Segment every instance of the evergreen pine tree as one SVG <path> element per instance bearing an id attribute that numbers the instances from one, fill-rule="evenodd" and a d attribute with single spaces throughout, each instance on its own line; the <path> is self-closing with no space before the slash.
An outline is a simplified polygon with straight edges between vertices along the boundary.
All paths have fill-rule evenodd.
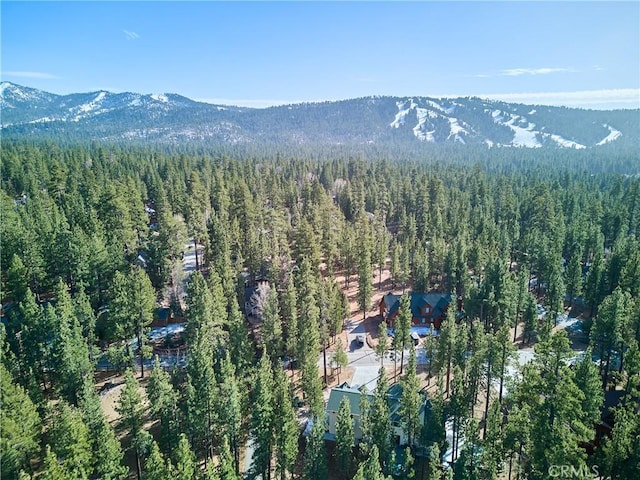
<path id="1" fill-rule="evenodd" d="M 437 443 L 434 443 L 429 450 L 429 456 L 427 469 L 427 473 L 426 480 L 440 480 L 442 475 L 442 471 L 440 455 L 440 449 Z"/>
<path id="2" fill-rule="evenodd" d="M 121 393 L 116 410 L 121 416 L 121 422 L 128 432 L 132 440 L 132 446 L 136 460 L 136 471 L 139 480 L 141 478 L 140 453 L 138 446 L 134 440 L 142 429 L 143 423 L 143 411 L 142 398 L 139 391 L 139 386 L 132 372 L 129 368 L 125 373 L 125 386 Z"/>
<path id="3" fill-rule="evenodd" d="M 365 244 L 361 246 L 358 258 L 358 291 L 357 295 L 359 308 L 363 311 L 363 320 L 366 319 L 366 313 L 371 307 L 371 301 L 373 293 L 372 278 L 371 254 L 367 243 L 365 241 Z"/>
<path id="4" fill-rule="evenodd" d="M 225 432 L 225 441 L 232 455 L 234 470 L 238 475 L 240 469 L 240 447 L 243 421 L 242 414 L 243 401 L 242 392 L 238 384 L 238 379 L 236 375 L 236 371 L 227 352 L 226 357 L 222 359 L 220 369 L 220 379 L 217 403 L 218 416 L 222 421 L 222 425 Z"/>
<path id="5" fill-rule="evenodd" d="M 420 393 L 420 385 L 416 370 L 416 363 L 415 350 L 412 346 L 405 374 L 400 383 L 402 387 L 402 395 L 400 401 L 400 414 L 402 418 L 402 427 L 407 439 L 408 446 L 413 446 L 418 438 L 420 427 L 419 415 L 422 399 Z"/>
<path id="6" fill-rule="evenodd" d="M 252 470 L 266 480 L 271 479 L 271 462 L 273 453 L 274 441 L 274 402 L 273 395 L 274 387 L 272 371 L 269 359 L 263 350 L 263 354 L 258 369 L 254 393 L 254 405 L 252 421 L 252 436 L 254 447 Z"/>
<path id="7" fill-rule="evenodd" d="M 189 443 L 185 434 L 184 433 L 180 435 L 175 455 L 175 466 L 172 473 L 173 478 L 177 480 L 193 480 L 197 468 L 195 456 L 190 447 Z"/>
<path id="8" fill-rule="evenodd" d="M 77 478 L 79 477 L 74 477 L 72 473 L 68 471 L 64 463 L 60 462 L 55 452 L 51 449 L 50 445 L 46 445 L 44 461 L 44 468 L 41 474 L 38 478 L 45 480 L 69 480 L 73 478 Z"/>
<path id="9" fill-rule="evenodd" d="M 144 472 L 142 476 L 142 480 L 172 480 L 174 476 L 169 466 L 165 461 L 156 442 L 152 442 L 150 452 L 145 462 Z"/>
<path id="10" fill-rule="evenodd" d="M 370 442 L 377 447 L 381 464 L 387 463 L 390 458 L 392 450 L 392 426 L 388 396 L 389 390 L 389 386 L 385 368 L 380 366 L 378 373 L 378 379 L 374 393 L 373 400 L 371 404 L 367 401 L 367 421 L 369 425 L 370 433 L 369 432 Z"/>
<path id="11" fill-rule="evenodd" d="M 288 476 L 293 474 L 294 467 L 298 451 L 298 444 L 299 428 L 290 393 L 289 383 L 285 374 L 282 369 L 277 369 L 275 376 L 274 409 L 277 413 L 274 417 L 274 441 L 276 464 L 276 473 L 281 480 L 285 480 Z"/>
<path id="12" fill-rule="evenodd" d="M 65 469 L 73 479 L 88 479 L 93 471 L 92 446 L 89 431 L 82 418 L 81 413 L 62 399 L 52 415 L 52 424 L 50 434 L 51 446 L 58 458 L 63 464 Z"/>
<path id="13" fill-rule="evenodd" d="M 401 354 L 401 364 L 400 373 L 402 376 L 404 364 L 404 351 L 407 344 L 411 341 L 410 332 L 412 317 L 410 306 L 410 296 L 406 293 L 401 296 L 398 313 L 394 323 L 394 350 L 400 350 Z"/>
<path id="14" fill-rule="evenodd" d="M 332 357 L 332 362 L 337 369 L 338 373 L 338 384 L 340 384 L 340 373 L 342 369 L 348 365 L 348 358 L 345 352 L 344 352 L 341 339 L 338 339 L 335 352 Z"/>
<path id="15" fill-rule="evenodd" d="M 165 452 L 169 452 L 173 450 L 177 444 L 178 414 L 178 394 L 174 389 L 169 375 L 161 366 L 159 362 L 159 358 L 156 356 L 153 370 L 146 387 L 147 396 L 150 403 L 150 412 L 152 416 L 160 421 L 160 434 L 161 444 Z"/>
<path id="16" fill-rule="evenodd" d="M 326 480 L 328 471 L 325 446 L 324 441 L 325 429 L 324 420 L 321 418 L 315 418 L 312 429 L 304 455 L 303 464 L 303 471 L 302 480 Z"/>
<path id="17" fill-rule="evenodd" d="M 102 411 L 99 398 L 92 383 L 86 380 L 80 394 L 79 403 L 83 420 L 88 429 L 93 454 L 92 461 L 92 468 L 95 476 L 107 480 L 121 480 L 127 476 L 128 470 L 123 463 L 124 457 L 120 443 L 113 429 L 106 420 Z"/>
<path id="18" fill-rule="evenodd" d="M 354 431 L 349 400 L 344 396 L 340 404 L 336 421 L 336 461 L 338 470 L 342 478 L 349 478 L 351 470 L 351 464 L 353 456 L 353 447 L 355 443 Z"/>
<path id="19" fill-rule="evenodd" d="M 5 478 L 17 478 L 19 473 L 23 469 L 29 469 L 29 461 L 36 456 L 39 449 L 39 440 L 41 432 L 41 421 L 36 407 L 22 387 L 13 381 L 12 375 L 6 368 L 4 364 L 0 363 L 0 404 L 2 408 L 2 415 L 0 415 L 0 431 L 2 435 L 0 443 L 0 477 Z"/>
<path id="20" fill-rule="evenodd" d="M 383 365 L 384 357 L 389 347 L 389 342 L 387 330 L 387 325 L 385 321 L 382 321 L 379 325 L 378 329 L 377 342 L 375 349 L 376 354 L 380 359 L 381 366 Z"/>
<path id="21" fill-rule="evenodd" d="M 219 457 L 219 465 L 216 470 L 217 470 L 216 475 L 209 477 L 213 480 L 240 480 L 242 477 L 238 474 L 232 454 L 229 447 L 229 444 L 225 436 L 223 439 L 221 450 Z"/>
<path id="22" fill-rule="evenodd" d="M 85 378 L 92 372 L 92 366 L 89 357 L 89 350 L 80 325 L 75 315 L 71 298 L 64 283 L 60 280 L 56 288 L 57 303 L 55 308 L 58 324 L 58 328 L 52 346 L 55 365 L 55 375 L 58 380 L 58 388 L 67 400 L 76 405 L 79 393 L 83 386 Z"/>

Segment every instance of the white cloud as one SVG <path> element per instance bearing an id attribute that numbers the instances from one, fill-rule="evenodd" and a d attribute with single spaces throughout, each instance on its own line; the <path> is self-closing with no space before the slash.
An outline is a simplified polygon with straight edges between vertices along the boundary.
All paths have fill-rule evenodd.
<path id="1" fill-rule="evenodd" d="M 123 32 L 127 40 L 135 40 L 141 37 L 140 36 L 138 33 L 137 33 L 133 31 L 123 30 Z"/>
<path id="2" fill-rule="evenodd" d="M 4 71 L 0 74 L 3 76 L 20 78 L 41 79 L 61 79 L 58 76 L 51 74 L 43 72 L 27 71 Z"/>
<path id="3" fill-rule="evenodd" d="M 533 75 L 545 75 L 555 73 L 560 73 L 575 72 L 575 70 L 571 68 L 543 67 L 541 68 L 515 68 L 502 70 L 499 75 L 502 76 L 510 76 Z"/>
<path id="4" fill-rule="evenodd" d="M 612 89 L 590 90 L 567 92 L 534 92 L 491 94 L 477 95 L 478 97 L 509 102 L 574 107 L 602 109 L 625 108 L 640 108 L 640 88 L 629 88 L 625 89 Z"/>
<path id="5" fill-rule="evenodd" d="M 305 103 L 306 101 L 279 100 L 259 99 L 238 99 L 216 98 L 196 98 L 195 101 L 212 104 L 253 108 L 266 108 L 274 106 L 289 105 L 299 103 Z"/>
<path id="6" fill-rule="evenodd" d="M 478 78 L 490 78 L 506 76 L 541 75 L 546 75 L 556 73 L 574 73 L 579 71 L 569 67 L 542 67 L 540 68 L 517 68 L 503 69 L 496 73 L 481 73 L 470 75 L 471 77 Z"/>

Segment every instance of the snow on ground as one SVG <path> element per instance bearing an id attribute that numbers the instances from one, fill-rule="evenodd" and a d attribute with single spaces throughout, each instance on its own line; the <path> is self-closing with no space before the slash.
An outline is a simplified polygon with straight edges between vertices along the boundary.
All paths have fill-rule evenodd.
<path id="1" fill-rule="evenodd" d="M 447 107 L 444 111 L 447 115 L 451 115 L 454 114 L 457 108 L 458 104 L 454 103 L 451 106 Z"/>
<path id="2" fill-rule="evenodd" d="M 504 118 L 503 113 L 501 110 L 494 110 L 491 114 L 494 121 L 494 122 L 498 123 L 502 123 L 504 122 Z"/>
<path id="3" fill-rule="evenodd" d="M 533 148 L 538 148 L 542 146 L 537 138 L 538 132 L 534 130 L 535 124 L 527 122 L 527 128 L 515 125 L 516 122 L 525 121 L 527 120 L 515 114 L 510 120 L 503 124 L 507 126 L 515 133 L 514 138 L 511 143 L 513 146 L 517 146 Z"/>
<path id="4" fill-rule="evenodd" d="M 81 105 L 77 108 L 80 112 L 87 113 L 93 110 L 99 106 L 98 104 L 105 98 L 106 94 L 105 92 L 99 92 L 99 93 L 91 102 Z"/>
<path id="5" fill-rule="evenodd" d="M 165 326 L 159 327 L 155 327 L 151 329 L 147 336 L 149 340 L 157 340 L 179 333 L 184 332 L 186 323 L 173 323 Z"/>
<path id="6" fill-rule="evenodd" d="M 12 84 L 9 82 L 2 82 L 0 85 L 0 95 L 3 96 L 6 89 L 13 95 L 19 97 L 23 100 L 30 100 L 35 99 L 38 97 L 37 93 L 33 93 L 27 92 L 23 90 L 16 85 Z"/>
<path id="7" fill-rule="evenodd" d="M 423 134 L 421 131 L 422 127 L 427 120 L 429 111 L 423 108 L 416 108 L 416 112 L 418 120 L 418 123 L 413 129 L 414 134 L 417 138 L 422 139 L 421 137 Z"/>
<path id="8" fill-rule="evenodd" d="M 427 365 L 427 357 L 426 350 L 422 347 L 418 347 L 416 350 L 416 364 L 419 365 Z"/>
<path id="9" fill-rule="evenodd" d="M 424 108 L 416 108 L 416 112 L 418 120 L 418 124 L 413 128 L 414 135 L 420 140 L 431 142 L 435 141 L 433 135 L 434 131 L 423 132 L 423 127 L 428 117 L 429 118 L 434 118 L 438 116 L 435 112 Z"/>
<path id="10" fill-rule="evenodd" d="M 419 335 L 420 337 L 424 337 L 428 335 L 438 336 L 439 334 L 437 330 L 429 326 L 412 326 L 410 329 L 411 333 L 415 333 Z"/>
<path id="11" fill-rule="evenodd" d="M 27 123 L 31 124 L 38 123 L 42 123 L 55 121 L 56 119 L 52 117 L 45 117 L 38 119 L 27 122 Z"/>
<path id="12" fill-rule="evenodd" d="M 524 117 L 507 113 L 496 109 L 491 114 L 494 122 L 509 127 L 514 133 L 514 137 L 511 143 L 512 146 L 521 147 L 537 148 L 541 147 L 541 143 L 537 138 L 540 132 L 534 130 L 536 125 L 530 122 Z M 521 124 L 526 123 L 526 128 L 515 123 Z M 509 120 L 505 121 L 508 116 Z"/>
<path id="13" fill-rule="evenodd" d="M 445 109 L 439 104 L 434 101 L 430 100 L 427 100 L 426 103 L 429 106 L 433 108 L 442 112 L 445 112 Z"/>
<path id="14" fill-rule="evenodd" d="M 459 124 L 457 119 L 452 117 L 447 117 L 450 124 L 450 133 L 448 138 L 454 137 L 454 140 L 459 142 L 465 145 L 465 142 L 463 138 L 458 135 L 461 133 L 469 134 L 469 132 L 463 127 Z"/>
<path id="15" fill-rule="evenodd" d="M 193 243 L 192 241 L 184 245 L 183 271 L 187 276 L 194 272 L 196 268 L 196 258 L 195 251 L 193 247 Z"/>
<path id="16" fill-rule="evenodd" d="M 389 125 L 393 128 L 398 128 L 405 123 L 405 118 L 410 111 L 417 106 L 411 98 L 410 100 L 403 102 L 402 101 L 396 102 L 397 108 L 398 106 L 399 111 L 396 115 L 394 121 Z M 405 108 L 408 102 L 410 107 Z"/>
<path id="17" fill-rule="evenodd" d="M 448 446 L 447 450 L 442 457 L 442 467 L 446 470 L 450 468 L 453 460 L 453 422 L 454 421 L 450 420 L 445 423 L 445 435 Z M 462 450 L 465 443 L 464 435 L 462 431 L 460 431 L 457 443 L 457 449 L 458 455 L 456 461 L 459 457 L 459 454 Z"/>
<path id="18" fill-rule="evenodd" d="M 168 97 L 164 94 L 151 94 L 150 97 L 154 100 L 164 103 L 168 103 Z"/>
<path id="19" fill-rule="evenodd" d="M 410 333 L 414 333 L 419 334 L 417 335 L 421 337 L 425 337 L 428 335 L 438 336 L 439 332 L 435 329 L 429 326 L 412 326 L 410 329 Z M 394 334 L 394 329 L 388 328 L 387 333 L 391 338 Z"/>
<path id="20" fill-rule="evenodd" d="M 154 327 L 148 332 L 146 336 L 149 341 L 159 340 L 168 336 L 179 333 L 184 332 L 186 323 L 174 323 L 159 327 Z M 138 344 L 138 338 L 136 337 L 130 341 L 129 344 L 132 348 L 136 348 Z"/>
<path id="21" fill-rule="evenodd" d="M 602 125 L 610 131 L 609 135 L 595 145 L 600 146 L 613 141 L 619 138 L 622 134 L 621 132 L 617 130 L 606 124 Z"/>
<path id="22" fill-rule="evenodd" d="M 580 149 L 584 149 L 587 147 L 586 146 L 573 141 L 568 140 L 556 134 L 549 134 L 550 138 L 560 146 L 570 148 Z"/>

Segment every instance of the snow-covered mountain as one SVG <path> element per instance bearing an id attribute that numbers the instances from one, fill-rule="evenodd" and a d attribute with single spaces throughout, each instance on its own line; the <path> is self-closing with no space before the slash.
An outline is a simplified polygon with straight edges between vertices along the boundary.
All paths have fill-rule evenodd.
<path id="1" fill-rule="evenodd" d="M 121 141 L 144 140 L 178 143 L 190 140 L 219 143 L 244 144 L 267 142 L 302 144 L 450 144 L 537 148 L 546 147 L 580 149 L 601 147 L 608 144 L 627 145 L 640 145 L 639 110 L 597 111 L 557 107 L 522 105 L 469 97 L 452 99 L 420 97 L 371 97 L 332 102 L 309 103 L 259 109 L 243 108 L 197 102 L 176 94 L 150 94 L 98 92 L 57 95 L 3 81 L 0 85 L 1 122 L 3 134 L 13 137 L 49 138 L 62 135 L 66 138 Z"/>

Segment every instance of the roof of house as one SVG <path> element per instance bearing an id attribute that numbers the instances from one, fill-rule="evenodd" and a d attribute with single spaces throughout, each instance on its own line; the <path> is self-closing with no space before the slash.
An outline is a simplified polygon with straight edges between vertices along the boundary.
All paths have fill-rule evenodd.
<path id="1" fill-rule="evenodd" d="M 448 293 L 432 293 L 410 292 L 410 306 L 413 318 L 419 318 L 423 317 L 422 308 L 425 304 L 429 304 L 433 308 L 429 316 L 433 318 L 440 316 L 451 301 L 451 295 Z M 387 316 L 393 316 L 399 309 L 401 295 L 387 294 L 383 298 L 387 311 Z"/>
<path id="2" fill-rule="evenodd" d="M 347 383 L 343 383 L 343 384 L 332 389 L 328 400 L 326 410 L 331 411 L 338 412 L 342 399 L 347 398 L 349 402 L 352 415 L 360 415 L 360 402 L 363 394 L 358 389 L 350 387 Z M 373 402 L 373 395 L 369 393 L 365 395 L 369 402 Z"/>
<path id="3" fill-rule="evenodd" d="M 400 409 L 401 403 L 400 405 L 403 389 L 402 385 L 399 382 L 390 386 L 387 394 L 389 406 L 390 418 L 392 424 L 399 425 L 401 420 Z M 422 391 L 420 393 L 424 399 L 420 404 L 419 413 L 423 412 L 427 406 L 427 397 L 426 392 Z"/>
<path id="4" fill-rule="evenodd" d="M 332 389 L 326 407 L 327 412 L 338 412 L 340 404 L 343 398 L 347 398 L 350 404 L 351 412 L 352 415 L 361 415 L 360 402 L 363 397 L 361 392 L 357 389 L 350 387 L 346 382 L 341 385 Z M 387 395 L 389 406 L 390 418 L 393 424 L 399 424 L 401 419 L 400 412 L 400 402 L 402 395 L 403 387 L 398 383 L 389 386 Z M 372 404 L 374 395 L 368 392 L 365 397 Z M 427 402 L 422 402 L 420 408 L 421 413 L 424 409 Z M 423 391 L 422 393 L 426 400 L 426 395 Z"/>
<path id="5" fill-rule="evenodd" d="M 604 391 L 604 400 L 601 411 L 601 419 L 605 421 L 613 418 L 613 410 L 621 401 L 626 392 L 622 390 L 614 390 L 610 391 Z"/>

